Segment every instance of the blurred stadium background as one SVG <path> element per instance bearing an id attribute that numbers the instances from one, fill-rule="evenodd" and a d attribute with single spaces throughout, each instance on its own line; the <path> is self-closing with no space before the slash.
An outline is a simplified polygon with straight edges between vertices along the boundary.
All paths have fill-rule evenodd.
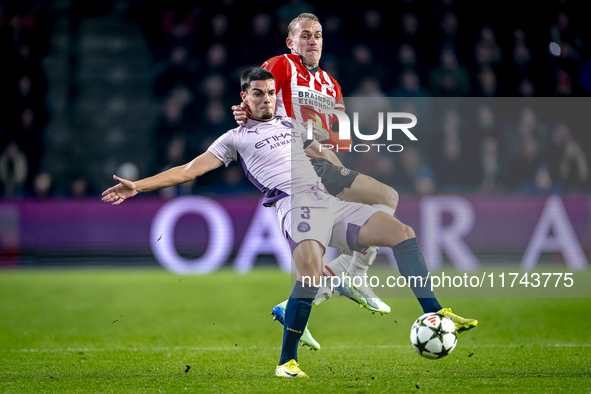
<path id="1" fill-rule="evenodd" d="M 164 259 L 181 271 L 205 272 L 234 263 L 242 272 L 257 264 L 283 264 L 278 252 L 263 241 L 271 237 L 269 213 L 258 209 L 259 194 L 236 166 L 215 172 L 189 184 L 140 197 L 116 209 L 100 203 L 99 193 L 112 184 L 112 173 L 135 180 L 185 162 L 204 151 L 217 136 L 235 126 L 230 107 L 239 102 L 238 81 L 241 71 L 285 51 L 286 24 L 301 12 L 317 13 L 324 27 L 324 48 L 320 66 L 338 79 L 346 97 L 397 97 L 401 108 L 420 113 L 419 141 L 398 154 L 342 155 L 346 165 L 395 187 L 401 194 L 398 216 L 418 230 L 430 264 L 440 265 L 442 255 L 460 269 L 478 261 L 522 261 L 537 228 L 552 252 L 546 260 L 578 269 L 586 267 L 591 251 L 589 144 L 587 114 L 591 89 L 591 31 L 586 27 L 584 2 L 567 0 L 538 3 L 429 1 L 373 1 L 357 4 L 354 12 L 338 1 L 274 1 L 166 2 L 131 0 L 94 1 L 59 0 L 53 1 L 5 1 L 0 4 L 0 263 L 1 267 L 64 265 L 156 265 Z M 186 208 L 165 232 L 155 224 L 158 212 L 174 200 Z M 174 198 L 196 194 L 210 198 L 199 202 Z M 439 229 L 451 236 L 440 238 Z"/>

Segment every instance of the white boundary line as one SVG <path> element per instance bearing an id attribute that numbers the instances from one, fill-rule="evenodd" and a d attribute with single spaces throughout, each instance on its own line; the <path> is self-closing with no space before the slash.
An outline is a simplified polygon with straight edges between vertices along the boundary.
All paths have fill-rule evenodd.
<path id="1" fill-rule="evenodd" d="M 259 346 L 243 347 L 232 346 L 226 347 L 204 347 L 182 346 L 174 347 L 159 347 L 125 348 L 66 348 L 48 349 L 42 348 L 20 349 L 11 349 L 12 352 L 29 353 L 49 353 L 72 352 L 94 352 L 117 351 L 144 352 L 179 351 L 179 350 L 200 351 L 225 351 L 248 350 L 275 349 L 280 349 L 280 346 L 258 347 Z M 581 344 L 573 344 L 557 343 L 555 344 L 510 344 L 466 346 L 466 350 L 482 348 L 531 348 L 535 347 L 552 348 L 570 348 L 591 347 L 591 343 Z M 401 349 L 406 348 L 411 349 L 411 345 L 340 345 L 327 347 L 329 349 L 352 349 L 357 348 L 372 349 Z"/>

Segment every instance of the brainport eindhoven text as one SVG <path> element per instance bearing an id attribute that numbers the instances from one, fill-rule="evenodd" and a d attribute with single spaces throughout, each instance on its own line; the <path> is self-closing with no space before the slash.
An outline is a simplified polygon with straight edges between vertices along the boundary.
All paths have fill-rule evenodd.
<path id="1" fill-rule="evenodd" d="M 392 141 L 394 130 L 402 131 L 411 141 L 419 140 L 408 130 L 417 124 L 417 119 L 413 114 L 401 112 L 387 112 L 386 133 L 387 141 Z M 368 152 L 370 151 L 399 153 L 403 151 L 403 146 L 399 144 L 366 143 L 360 144 L 351 144 L 348 146 L 341 146 L 330 144 L 321 144 L 320 150 L 325 149 L 332 149 L 338 152 Z M 382 137 L 384 130 L 384 112 L 378 112 L 378 129 L 376 133 L 372 134 L 362 134 L 359 129 L 359 114 L 355 112 L 353 118 L 353 132 L 358 139 L 364 141 L 375 141 Z M 339 125 L 339 130 L 338 132 L 340 140 L 351 140 L 351 123 L 347 114 L 338 110 L 326 110 L 325 112 L 337 117 Z M 312 125 L 308 122 L 308 139 L 312 139 L 313 131 Z M 394 123 L 393 119 L 409 119 L 410 123 Z"/>

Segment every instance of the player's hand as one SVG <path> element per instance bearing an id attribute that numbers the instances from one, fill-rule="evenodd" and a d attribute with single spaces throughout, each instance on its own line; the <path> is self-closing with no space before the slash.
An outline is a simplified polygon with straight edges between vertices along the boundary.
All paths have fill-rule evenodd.
<path id="1" fill-rule="evenodd" d="M 244 125 L 246 123 L 247 119 L 249 110 L 247 105 L 244 101 L 239 105 L 235 105 L 231 107 L 234 117 L 235 121 L 240 125 Z"/>
<path id="2" fill-rule="evenodd" d="M 313 135 L 315 140 L 319 142 L 323 142 L 328 140 L 330 137 L 328 130 L 323 128 L 316 122 L 310 119 L 309 121 L 308 119 L 308 124 L 312 124 L 313 129 Z"/>
<path id="3" fill-rule="evenodd" d="M 127 199 L 135 196 L 138 192 L 134 182 L 130 181 L 126 179 L 120 178 L 115 175 L 114 174 L 113 178 L 121 183 L 117 185 L 108 189 L 102 193 L 102 201 L 106 203 L 114 202 L 112 205 L 118 205 Z"/>

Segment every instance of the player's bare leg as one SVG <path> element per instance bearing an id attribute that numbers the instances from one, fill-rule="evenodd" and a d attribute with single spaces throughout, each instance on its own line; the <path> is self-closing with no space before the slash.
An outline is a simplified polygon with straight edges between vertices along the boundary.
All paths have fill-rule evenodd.
<path id="1" fill-rule="evenodd" d="M 312 306 L 312 302 L 316 295 L 322 275 L 322 256 L 325 248 L 316 241 L 312 240 L 305 240 L 295 247 L 293 254 L 296 267 L 297 280 L 291 295 L 286 305 L 285 310 L 284 330 L 282 351 L 279 363 L 276 369 L 276 377 L 308 377 L 299 368 L 297 361 L 297 346 L 306 328 Z"/>
<path id="2" fill-rule="evenodd" d="M 369 218 L 367 222 L 360 228 L 358 242 L 359 244 L 368 245 L 392 247 L 399 244 L 404 241 L 415 237 L 414 231 L 410 226 L 406 225 L 399 220 L 382 212 L 377 212 Z"/>
<path id="3" fill-rule="evenodd" d="M 317 241 L 303 241 L 294 249 L 293 256 L 296 263 L 297 280 L 308 285 L 311 277 L 311 284 L 318 286 L 322 277 L 322 257 L 318 262 L 316 259 L 310 260 L 310 256 L 322 256 L 324 252 L 323 248 Z M 320 350 L 320 344 L 314 339 L 306 324 L 299 342 L 304 346 L 308 346 L 310 350 Z M 285 326 L 286 314 L 288 299 L 280 303 L 273 307 L 271 312 L 273 319 L 278 321 Z M 305 281 L 301 280 L 305 277 Z"/>
<path id="4" fill-rule="evenodd" d="M 398 193 L 392 188 L 378 181 L 371 177 L 361 174 L 359 174 L 352 183 L 350 188 L 346 188 L 336 197 L 344 201 L 361 203 L 371 205 L 375 208 L 391 216 L 393 216 L 397 207 L 399 199 Z M 377 247 L 371 247 L 363 254 L 357 252 L 353 254 L 353 258 L 347 272 L 351 277 L 361 276 L 365 276 L 369 268 L 375 259 L 378 249 Z"/>
<path id="5" fill-rule="evenodd" d="M 304 240 L 293 251 L 293 257 L 295 262 L 296 268 L 297 281 L 302 281 L 302 277 L 306 277 L 306 283 L 308 283 L 308 278 L 313 278 L 313 283 L 319 284 L 322 277 L 322 256 L 324 252 L 324 249 L 322 245 L 316 241 L 312 240 Z"/>
<path id="6" fill-rule="evenodd" d="M 324 267 L 325 275 L 329 276 L 333 275 L 339 277 L 343 275 L 359 279 L 354 283 L 365 283 L 361 287 L 346 288 L 337 292 L 341 295 L 351 299 L 374 313 L 386 314 L 390 312 L 390 307 L 382 301 L 366 283 L 368 270 L 375 260 L 379 247 L 370 247 L 364 252 L 343 253 Z M 345 187 L 336 197 L 344 201 L 361 203 L 369 205 L 391 216 L 394 215 L 399 199 L 398 194 L 394 189 L 366 175 L 359 174 L 349 187 Z M 333 296 L 333 289 L 321 288 L 314 303 L 319 304 Z"/>
<path id="7" fill-rule="evenodd" d="M 397 207 L 399 199 L 398 193 L 392 188 L 366 175 L 359 174 L 352 183 L 350 188 L 346 188 L 336 196 L 338 198 L 344 201 L 361 203 L 369 205 L 380 204 L 391 208 L 395 211 Z"/>
<path id="8" fill-rule="evenodd" d="M 422 278 L 421 282 L 408 280 L 409 285 L 426 313 L 435 312 L 442 314 L 452 319 L 456 325 L 458 332 L 466 331 L 476 327 L 478 321 L 474 319 L 467 319 L 452 313 L 451 308 L 442 308 L 431 289 L 429 272 L 423 257 L 418 247 L 413 229 L 391 216 L 382 212 L 377 212 L 369 218 L 359 231 L 358 243 L 364 245 L 388 246 L 392 248 L 401 275 L 407 278 L 416 277 Z"/>

